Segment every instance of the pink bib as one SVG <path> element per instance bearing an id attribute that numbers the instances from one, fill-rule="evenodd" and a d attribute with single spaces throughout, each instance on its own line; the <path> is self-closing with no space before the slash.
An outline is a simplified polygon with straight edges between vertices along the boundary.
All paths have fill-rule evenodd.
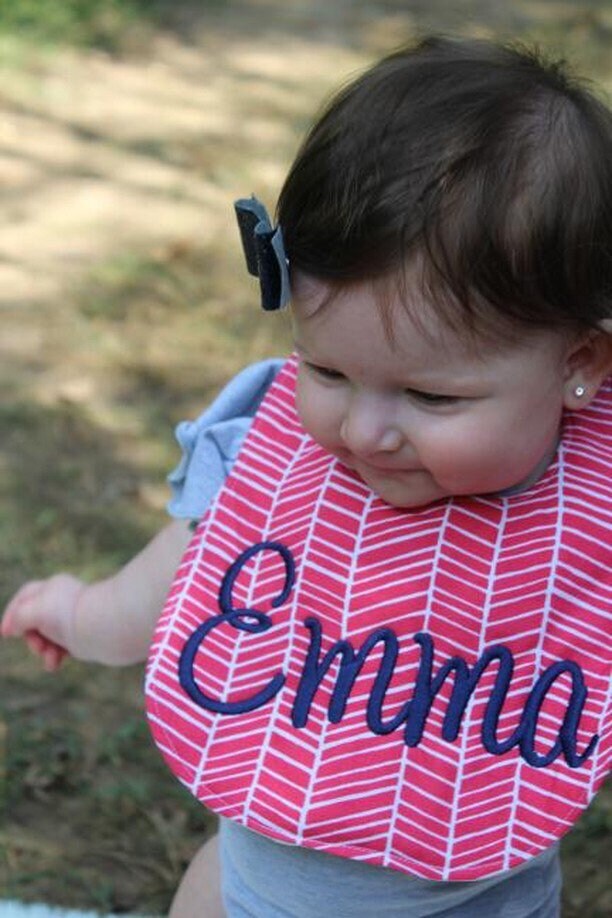
<path id="1" fill-rule="evenodd" d="M 294 406 L 296 363 L 289 360 L 267 393 L 227 482 L 197 530 L 178 571 L 155 634 L 147 672 L 147 708 L 153 735 L 173 772 L 208 808 L 283 843 L 302 845 L 437 880 L 473 880 L 513 867 L 546 849 L 574 823 L 604 778 L 610 758 L 610 609 L 612 605 L 612 392 L 603 389 L 590 407 L 567 417 L 557 457 L 537 485 L 513 497 L 456 498 L 414 511 L 391 508 L 373 494 L 357 476 L 316 445 L 301 427 Z"/>

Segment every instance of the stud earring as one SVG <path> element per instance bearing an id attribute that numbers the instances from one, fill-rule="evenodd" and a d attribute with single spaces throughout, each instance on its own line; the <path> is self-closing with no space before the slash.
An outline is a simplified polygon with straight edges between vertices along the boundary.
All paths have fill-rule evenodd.
<path id="1" fill-rule="evenodd" d="M 584 395 L 586 391 L 585 387 L 581 385 L 577 385 L 574 389 L 574 395 L 579 398 L 580 398 Z"/>

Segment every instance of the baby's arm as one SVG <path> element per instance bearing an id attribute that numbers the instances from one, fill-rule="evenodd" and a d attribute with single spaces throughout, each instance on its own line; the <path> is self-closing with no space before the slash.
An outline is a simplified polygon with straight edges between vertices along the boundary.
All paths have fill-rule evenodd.
<path id="1" fill-rule="evenodd" d="M 54 671 L 59 667 L 67 654 L 81 660 L 113 665 L 128 665 L 145 659 L 155 625 L 176 569 L 190 538 L 188 522 L 181 520 L 172 523 L 159 532 L 145 548 L 114 575 L 104 580 L 88 584 L 68 574 L 58 574 L 46 580 L 29 582 L 22 586 L 7 605 L 0 627 L 0 634 L 5 637 L 23 637 L 30 649 L 41 657 L 47 670 Z"/>

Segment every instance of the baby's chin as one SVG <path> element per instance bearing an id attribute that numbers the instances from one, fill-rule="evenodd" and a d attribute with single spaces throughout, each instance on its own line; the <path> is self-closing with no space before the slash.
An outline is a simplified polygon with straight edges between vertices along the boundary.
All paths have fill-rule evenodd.
<path id="1" fill-rule="evenodd" d="M 368 470 L 353 469 L 359 476 L 371 489 L 374 493 L 386 503 L 394 508 L 408 510 L 417 510 L 422 509 L 433 503 L 451 496 L 436 483 L 427 472 L 419 470 L 388 473 L 382 472 L 373 473 Z"/>
<path id="2" fill-rule="evenodd" d="M 434 480 L 430 473 L 423 469 L 408 470 L 404 469 L 392 470 L 376 469 L 350 455 L 341 455 L 334 453 L 337 459 L 358 478 L 362 481 L 383 501 L 394 508 L 408 510 L 418 510 L 436 502 L 453 496 L 453 492 L 446 490 Z"/>

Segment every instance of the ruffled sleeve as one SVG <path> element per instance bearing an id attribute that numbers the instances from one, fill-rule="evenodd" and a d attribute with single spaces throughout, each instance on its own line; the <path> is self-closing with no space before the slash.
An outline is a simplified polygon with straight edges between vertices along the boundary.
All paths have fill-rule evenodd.
<path id="1" fill-rule="evenodd" d="M 229 473 L 255 414 L 268 388 L 284 362 L 282 359 L 269 359 L 246 367 L 230 381 L 208 408 L 195 421 L 183 421 L 176 427 L 176 437 L 183 453 L 181 460 L 167 478 L 173 494 L 166 508 L 172 517 L 195 520 L 201 517 Z"/>

